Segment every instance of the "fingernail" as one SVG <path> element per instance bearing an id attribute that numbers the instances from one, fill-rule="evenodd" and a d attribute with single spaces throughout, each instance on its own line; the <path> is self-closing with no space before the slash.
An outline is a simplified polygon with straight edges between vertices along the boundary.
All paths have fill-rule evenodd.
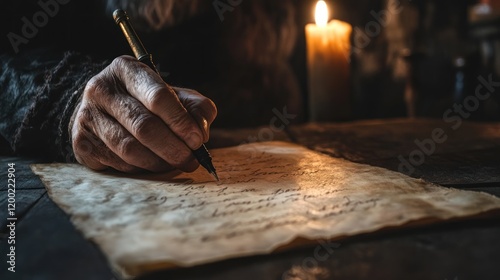
<path id="1" fill-rule="evenodd" d="M 209 128 L 208 121 L 204 118 L 202 118 L 202 127 L 208 137 L 209 134 Z"/>
<path id="2" fill-rule="evenodd" d="M 208 136 L 208 124 L 207 119 L 206 119 L 202 117 L 201 119 L 201 123 L 203 128 L 207 134 Z"/>
<path id="3" fill-rule="evenodd" d="M 195 149 L 199 148 L 202 144 L 202 139 L 198 134 L 193 132 L 194 133 L 189 134 L 186 140 L 186 142 L 191 149 Z"/>

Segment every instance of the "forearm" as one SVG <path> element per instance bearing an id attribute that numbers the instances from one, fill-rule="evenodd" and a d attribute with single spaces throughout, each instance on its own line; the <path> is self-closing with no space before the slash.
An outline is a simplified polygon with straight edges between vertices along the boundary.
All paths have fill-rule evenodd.
<path id="1" fill-rule="evenodd" d="M 0 133 L 9 143 L 14 152 L 21 155 L 40 156 L 49 160 L 64 161 L 73 161 L 73 155 L 68 127 L 73 112 L 78 103 L 86 83 L 93 76 L 104 68 L 107 62 L 94 62 L 88 57 L 73 53 L 66 53 L 52 59 L 33 55 L 33 59 L 28 59 L 29 55 L 21 58 L 3 56 L 1 60 L 0 77 L 0 103 L 1 110 Z"/>

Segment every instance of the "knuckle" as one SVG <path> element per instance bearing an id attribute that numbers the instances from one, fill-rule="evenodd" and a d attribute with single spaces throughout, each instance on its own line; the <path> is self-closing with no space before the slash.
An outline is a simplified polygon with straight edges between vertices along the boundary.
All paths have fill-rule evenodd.
<path id="1" fill-rule="evenodd" d="M 92 109 L 91 109 L 87 106 L 83 106 L 77 115 L 77 119 L 78 123 L 84 124 L 88 124 L 93 121 L 94 114 Z"/>
<path id="2" fill-rule="evenodd" d="M 117 146 L 117 149 L 123 159 L 124 158 L 129 159 L 134 157 L 134 155 L 138 148 L 139 143 L 138 142 L 135 138 L 131 137 L 124 137 L 119 143 Z"/>
<path id="3" fill-rule="evenodd" d="M 77 132 L 74 136 L 72 140 L 73 152 L 78 156 L 83 157 L 87 156 L 91 153 L 93 149 L 93 145 L 92 144 L 88 139 L 88 138 L 85 133 L 79 132 Z"/>
<path id="4" fill-rule="evenodd" d="M 111 62 L 110 66 L 112 70 L 120 70 L 127 66 L 130 62 L 134 61 L 131 57 L 126 55 L 122 55 L 122 56 L 117 57 Z"/>
<path id="5" fill-rule="evenodd" d="M 166 88 L 161 86 L 155 85 L 150 85 L 146 91 L 145 93 L 145 97 L 150 109 L 150 110 L 155 111 L 164 109 L 165 108 L 161 108 L 165 103 L 165 98 L 167 94 L 169 94 Z"/>
<path id="6" fill-rule="evenodd" d="M 212 115 L 216 115 L 217 113 L 217 108 L 215 104 L 211 99 L 207 98 L 203 98 L 200 103 L 200 105 L 204 110 L 206 112 Z"/>
<path id="7" fill-rule="evenodd" d="M 193 131 L 197 131 L 198 129 L 194 121 L 190 117 L 186 109 L 180 106 L 175 102 L 165 102 L 167 94 L 171 94 L 166 87 L 157 86 L 155 87 L 151 87 L 147 94 L 147 99 L 149 103 L 149 109 L 153 112 L 168 112 L 168 116 L 166 121 L 168 126 L 178 135 L 181 136 L 186 135 Z"/>
<path id="8" fill-rule="evenodd" d="M 87 83 L 85 88 L 84 91 L 84 97 L 89 97 L 90 94 L 90 96 L 95 92 L 96 92 L 99 87 L 98 85 L 101 81 L 100 82 L 100 77 L 96 76 L 93 76 Z"/>
<path id="9" fill-rule="evenodd" d="M 154 133 L 157 122 L 157 120 L 155 116 L 148 114 L 141 114 L 139 115 L 133 119 L 132 124 L 132 129 L 133 133 L 137 138 L 147 140 L 152 136 L 152 133 Z"/>
<path id="10" fill-rule="evenodd" d="M 84 96 L 83 94 L 84 99 L 97 100 L 99 100 L 102 95 L 110 92 L 110 87 L 107 80 L 102 74 L 99 74 L 93 77 L 88 81 L 84 90 Z"/>
<path id="11" fill-rule="evenodd" d="M 84 130 L 83 129 L 79 129 L 74 132 L 76 133 L 73 133 L 72 140 L 74 144 L 78 144 L 83 143 L 89 139 L 88 133 Z"/>
<path id="12" fill-rule="evenodd" d="M 84 143 L 85 139 L 81 132 L 78 132 L 74 134 L 72 138 L 72 145 L 75 153 L 80 151 L 81 147 L 82 147 L 82 143 Z"/>
<path id="13" fill-rule="evenodd" d="M 169 127 L 173 130 L 178 134 L 180 134 L 179 136 L 187 135 L 192 132 L 194 131 L 198 131 L 199 130 L 195 123 L 191 121 L 187 113 L 181 111 L 179 112 L 172 112 L 172 113 L 169 117 L 169 124 L 168 122 Z"/>
<path id="14" fill-rule="evenodd" d="M 77 144 L 82 141 L 86 139 L 86 138 L 82 132 L 81 130 L 77 130 L 77 131 L 73 133 L 72 138 L 72 142 L 75 144 Z"/>

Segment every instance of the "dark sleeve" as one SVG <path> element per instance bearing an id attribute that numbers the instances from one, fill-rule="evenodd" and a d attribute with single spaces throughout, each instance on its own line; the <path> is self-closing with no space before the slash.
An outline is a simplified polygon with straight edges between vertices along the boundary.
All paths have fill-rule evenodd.
<path id="1" fill-rule="evenodd" d="M 69 130 L 69 123 L 73 113 L 80 100 L 84 88 L 88 80 L 103 69 L 108 63 L 103 61 L 94 61 L 89 57 L 72 52 L 50 57 L 42 54 L 34 54 L 12 57 L 5 55 L 0 56 L 0 134 L 10 146 L 15 154 L 41 157 L 47 160 L 69 162 L 74 161 Z"/>

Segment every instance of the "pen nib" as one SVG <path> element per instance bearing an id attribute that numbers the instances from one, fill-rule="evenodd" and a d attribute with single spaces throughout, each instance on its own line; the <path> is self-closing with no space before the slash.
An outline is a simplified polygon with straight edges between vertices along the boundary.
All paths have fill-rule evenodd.
<path id="1" fill-rule="evenodd" d="M 219 178 L 216 172 L 216 170 L 212 163 L 212 159 L 208 151 L 205 146 L 206 145 L 202 145 L 201 147 L 193 151 L 193 154 L 200 164 L 202 166 L 217 180 L 215 181 L 219 181 Z"/>
<path id="2" fill-rule="evenodd" d="M 220 181 L 218 176 L 216 172 L 210 172 L 211 175 L 212 173 L 212 176 L 217 180 L 215 181 Z"/>

